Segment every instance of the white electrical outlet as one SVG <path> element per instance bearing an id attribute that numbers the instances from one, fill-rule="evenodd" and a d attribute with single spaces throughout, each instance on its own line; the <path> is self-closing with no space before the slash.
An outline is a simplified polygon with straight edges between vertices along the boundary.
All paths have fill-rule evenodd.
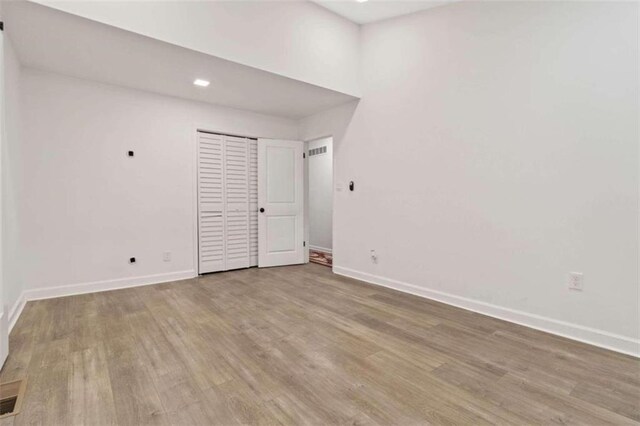
<path id="1" fill-rule="evenodd" d="M 378 259 L 378 257 L 376 251 L 372 249 L 370 252 L 371 259 L 373 263 L 377 263 Z"/>
<path id="2" fill-rule="evenodd" d="M 171 260 L 171 252 L 164 252 L 163 255 L 163 261 L 166 262 L 170 262 Z"/>
<path id="3" fill-rule="evenodd" d="M 570 272 L 568 276 L 568 288 L 572 290 L 578 291 L 582 291 L 583 289 L 583 274 L 578 272 Z"/>

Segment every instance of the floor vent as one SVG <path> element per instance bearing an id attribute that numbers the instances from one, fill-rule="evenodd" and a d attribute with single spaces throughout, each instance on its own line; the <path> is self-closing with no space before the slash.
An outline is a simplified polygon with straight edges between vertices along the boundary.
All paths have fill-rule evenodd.
<path id="1" fill-rule="evenodd" d="M 16 404 L 18 397 L 14 396 L 9 398 L 0 400 L 0 415 L 8 414 L 14 412 Z"/>
<path id="2" fill-rule="evenodd" d="M 19 413 L 23 398 L 26 385 L 26 380 L 19 380 L 14 382 L 2 383 L 0 385 L 0 419 L 18 414 Z"/>

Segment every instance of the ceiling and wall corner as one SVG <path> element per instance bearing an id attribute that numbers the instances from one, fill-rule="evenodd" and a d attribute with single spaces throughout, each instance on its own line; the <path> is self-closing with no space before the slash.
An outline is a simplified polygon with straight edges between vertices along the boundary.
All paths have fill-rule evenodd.
<path id="1" fill-rule="evenodd" d="M 101 82 L 245 110 L 291 118 L 300 118 L 355 99 L 353 96 L 258 69 L 168 43 L 31 2 L 11 2 L 4 7 L 11 24 L 7 31 L 14 41 L 18 55 L 24 66 Z M 211 81 L 210 86 L 205 89 L 192 85 L 195 78 L 204 78 Z"/>
<path id="2" fill-rule="evenodd" d="M 370 0 L 363 2 L 356 1 L 324 0 L 310 0 L 357 24 L 367 24 L 410 14 L 453 3 L 460 0 Z"/>
<path id="3" fill-rule="evenodd" d="M 29 0 L 66 12 L 195 51 L 355 97 L 360 96 L 360 82 L 358 77 L 359 43 L 359 26 L 313 3 L 305 1 L 128 1 L 125 9 L 118 0 L 96 1 L 65 1 Z"/>

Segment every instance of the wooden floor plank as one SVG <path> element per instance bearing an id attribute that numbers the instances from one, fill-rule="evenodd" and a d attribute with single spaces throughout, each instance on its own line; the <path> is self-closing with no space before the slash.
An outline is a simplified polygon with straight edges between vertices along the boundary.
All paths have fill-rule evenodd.
<path id="1" fill-rule="evenodd" d="M 94 418 L 101 418 L 101 424 L 108 425 L 116 424 L 115 407 L 104 346 L 100 344 L 93 347 L 71 353 L 70 363 L 71 370 L 70 397 L 70 424 L 91 424 Z"/>

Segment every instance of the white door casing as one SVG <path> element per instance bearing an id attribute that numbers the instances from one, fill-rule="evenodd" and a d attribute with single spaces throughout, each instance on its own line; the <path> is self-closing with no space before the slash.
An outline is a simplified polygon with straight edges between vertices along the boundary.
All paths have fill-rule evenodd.
<path id="1" fill-rule="evenodd" d="M 258 205 L 259 209 L 258 218 L 258 267 L 279 266 L 283 265 L 300 264 L 304 262 L 304 188 L 303 163 L 304 143 L 297 141 L 266 139 L 258 139 Z"/>

